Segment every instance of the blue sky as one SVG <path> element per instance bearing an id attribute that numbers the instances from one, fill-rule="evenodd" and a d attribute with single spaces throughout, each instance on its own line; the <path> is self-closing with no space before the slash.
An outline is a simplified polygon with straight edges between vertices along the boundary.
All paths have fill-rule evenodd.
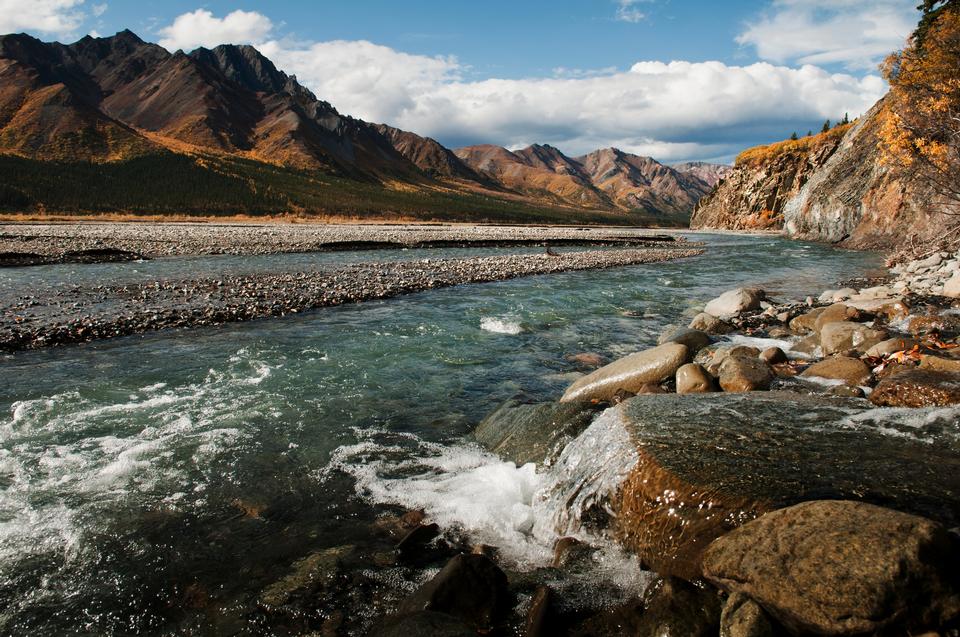
<path id="1" fill-rule="evenodd" d="M 696 0 L 489 0 L 484 3 L 438 1 L 404 2 L 377 0 L 334 2 L 214 0 L 0 0 L 0 32 L 26 31 L 46 40 L 70 41 L 88 33 L 106 35 L 127 28 L 172 50 L 230 42 L 254 44 L 274 61 L 344 113 L 430 135 L 451 147 L 484 142 L 516 147 L 535 142 L 550 143 L 573 155 L 611 145 L 669 162 L 693 159 L 728 161 L 744 147 L 819 128 L 823 119 L 864 113 L 886 90 L 876 66 L 886 53 L 900 46 L 916 21 L 915 0 L 782 0 L 709 2 Z"/>

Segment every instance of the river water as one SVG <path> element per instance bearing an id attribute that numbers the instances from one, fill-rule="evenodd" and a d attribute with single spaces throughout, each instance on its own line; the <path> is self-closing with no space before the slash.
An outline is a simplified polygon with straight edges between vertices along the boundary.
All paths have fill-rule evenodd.
<path id="1" fill-rule="evenodd" d="M 303 612 L 309 617 L 278 619 L 257 609 L 257 595 L 303 557 L 326 548 L 352 545 L 364 566 L 355 588 L 380 580 L 386 589 L 407 590 L 426 574 L 391 565 L 372 573 L 368 561 L 386 546 L 370 525 L 396 505 L 427 508 L 437 521 L 460 525 L 469 540 L 498 545 L 517 570 L 535 569 L 549 559 L 552 537 L 538 526 L 528 500 L 543 482 L 533 467 L 508 467 L 462 441 L 481 418 L 507 399 L 555 400 L 575 376 L 567 355 L 590 351 L 612 358 L 650 346 L 666 324 L 687 322 L 696 305 L 737 284 L 762 284 L 775 298 L 799 298 L 847 278 L 878 273 L 879 257 L 768 237 L 693 235 L 708 244 L 707 255 L 686 260 L 600 271 L 584 271 L 424 292 L 391 300 L 330 308 L 286 318 L 187 331 L 175 331 L 0 357 L 0 634 L 288 634 L 330 615 L 322 600 Z M 3 295 L 35 286 L 250 272 L 300 269 L 353 260 L 423 258 L 421 252 L 162 259 L 155 262 L 11 269 L 0 273 Z M 606 564 L 607 576 L 627 591 L 635 585 L 630 564 Z M 450 478 L 423 481 L 422 472 L 442 469 Z M 463 256 L 464 250 L 430 250 L 430 256 Z"/>

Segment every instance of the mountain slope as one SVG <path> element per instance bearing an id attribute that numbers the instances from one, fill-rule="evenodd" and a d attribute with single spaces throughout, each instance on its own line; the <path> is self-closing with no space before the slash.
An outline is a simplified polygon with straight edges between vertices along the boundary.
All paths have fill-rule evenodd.
<path id="1" fill-rule="evenodd" d="M 673 169 L 681 173 L 691 174 L 705 183 L 711 188 L 715 187 L 719 181 L 723 179 L 733 170 L 733 166 L 697 161 L 672 164 Z"/>

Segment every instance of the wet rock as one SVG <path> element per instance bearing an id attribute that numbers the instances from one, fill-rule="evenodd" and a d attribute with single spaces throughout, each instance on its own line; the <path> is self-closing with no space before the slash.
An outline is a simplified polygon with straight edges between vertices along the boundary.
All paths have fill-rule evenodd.
<path id="1" fill-rule="evenodd" d="M 817 357 L 821 354 L 822 350 L 819 337 L 815 332 L 793 344 L 792 351 L 811 357 Z"/>
<path id="2" fill-rule="evenodd" d="M 636 393 L 646 383 L 660 383 L 674 377 L 677 369 L 690 359 L 689 349 L 684 345 L 676 343 L 667 343 L 652 349 L 633 354 L 608 365 L 574 382 L 561 398 L 561 402 L 584 400 L 609 400 L 619 389 Z"/>
<path id="3" fill-rule="evenodd" d="M 888 338 L 887 331 L 872 329 L 860 323 L 840 321 L 825 324 L 820 333 L 820 340 L 824 355 L 828 356 L 832 354 L 852 350 L 863 352 Z"/>
<path id="4" fill-rule="evenodd" d="M 960 373 L 960 359 L 956 358 L 949 358 L 932 355 L 922 355 L 919 367 L 926 370 L 946 372 Z"/>
<path id="5" fill-rule="evenodd" d="M 755 600 L 792 632 L 837 635 L 871 633 L 896 626 L 906 630 L 933 628 L 960 616 L 960 554 L 956 540 L 942 526 L 927 519 L 859 502 L 812 501 L 770 513 L 712 542 L 703 559 L 704 576 L 728 592 L 742 593 Z"/>
<path id="6" fill-rule="evenodd" d="M 388 616 L 370 632 L 371 637 L 413 637 L 417 636 L 444 637 L 476 637 L 477 633 L 462 621 L 453 616 L 442 613 L 430 611 L 420 611 Z"/>
<path id="7" fill-rule="evenodd" d="M 764 350 L 760 355 L 760 359 L 771 365 L 775 365 L 784 363 L 788 361 L 788 358 L 785 352 L 779 347 L 772 347 Z"/>
<path id="8" fill-rule="evenodd" d="M 483 420 L 471 435 L 481 445 L 506 460 L 521 466 L 527 463 L 543 464 L 552 462 L 567 443 L 581 433 L 591 422 L 597 411 L 597 406 L 587 402 L 576 401 L 564 403 L 523 404 L 511 399 Z"/>
<path id="9" fill-rule="evenodd" d="M 687 328 L 681 328 L 668 330 L 660 337 L 658 344 L 671 343 L 679 343 L 687 346 L 691 355 L 694 355 L 702 349 L 710 344 L 711 340 L 709 335 L 703 331 Z"/>
<path id="10" fill-rule="evenodd" d="M 707 303 L 704 309 L 704 313 L 723 319 L 734 317 L 745 311 L 760 309 L 760 303 L 765 297 L 764 290 L 757 288 L 738 288 L 726 292 Z"/>
<path id="11" fill-rule="evenodd" d="M 824 307 L 812 309 L 811 311 L 796 317 L 789 322 L 790 329 L 796 333 L 801 334 L 816 331 L 816 324 L 817 318 L 828 308 Z"/>
<path id="12" fill-rule="evenodd" d="M 639 396 L 607 412 L 593 425 L 609 436 L 623 436 L 623 446 L 595 461 L 600 465 L 626 461 L 619 488 L 608 505 L 614 516 L 607 521 L 617 539 L 656 572 L 690 579 L 700 577 L 700 556 L 709 542 L 763 513 L 804 501 L 830 498 L 864 500 L 933 519 L 952 527 L 960 524 L 960 445 L 948 413 L 925 425 L 926 431 L 947 430 L 934 444 L 916 438 L 917 429 L 903 424 L 904 436 L 887 435 L 882 429 L 898 425 L 885 421 L 860 420 L 858 427 L 840 426 L 851 417 L 850 400 L 784 392 L 756 394 L 722 394 Z"/>
<path id="13" fill-rule="evenodd" d="M 645 383 L 638 388 L 635 395 L 641 395 L 660 394 L 669 393 L 662 386 L 656 383 Z M 618 394 L 624 390 L 620 390 Z"/>
<path id="14" fill-rule="evenodd" d="M 428 524 L 421 524 L 410 530 L 398 543 L 396 547 L 398 554 L 402 557 L 406 557 L 413 554 L 421 549 L 428 544 L 440 534 L 440 529 L 438 524 L 434 523 Z"/>
<path id="15" fill-rule="evenodd" d="M 554 633 L 552 629 L 551 613 L 553 601 L 553 592 L 548 586 L 542 585 L 537 588 L 534 594 L 524 622 L 523 637 L 547 637 Z"/>
<path id="16" fill-rule="evenodd" d="M 841 322 L 856 322 L 860 317 L 859 311 L 842 303 L 836 303 L 826 308 L 816 317 L 814 329 L 818 334 L 822 334 L 823 327 L 827 324 Z"/>
<path id="17" fill-rule="evenodd" d="M 777 633 L 770 618 L 760 605 L 742 593 L 732 593 L 725 602 L 721 615 L 720 632 L 720 637 L 774 637 Z"/>
<path id="18" fill-rule="evenodd" d="M 812 365 L 802 373 L 800 377 L 815 377 L 841 381 L 850 386 L 860 386 L 868 384 L 872 376 L 870 368 L 860 359 L 840 356 L 826 359 Z"/>
<path id="19" fill-rule="evenodd" d="M 727 346 L 718 348 L 713 354 L 711 358 L 705 367 L 710 374 L 716 377 L 719 376 L 719 371 L 724 361 L 730 358 L 748 358 L 750 359 L 759 357 L 760 353 L 759 349 L 749 346 L 738 345 L 736 346 Z"/>
<path id="20" fill-rule="evenodd" d="M 636 630 L 633 634 L 637 637 L 660 637 L 666 635 L 682 635 L 686 637 L 715 637 L 719 629 L 721 614 L 721 604 L 718 594 L 712 587 L 694 585 L 680 579 L 667 577 L 651 587 L 646 596 L 646 610 L 641 617 Z"/>
<path id="21" fill-rule="evenodd" d="M 728 356 L 721 365 L 719 372 L 719 383 L 724 392 L 748 392 L 765 390 L 769 388 L 774 376 L 770 366 L 764 361 L 757 358 L 745 358 Z"/>
<path id="22" fill-rule="evenodd" d="M 875 405 L 897 407 L 921 407 L 960 404 L 960 373 L 936 371 L 928 369 L 911 369 L 890 376 L 882 380 L 871 394 L 870 399 Z"/>
<path id="23" fill-rule="evenodd" d="M 554 556 L 552 565 L 557 568 L 562 568 L 588 559 L 595 553 L 596 549 L 588 544 L 570 536 L 561 538 L 555 543 L 554 550 Z"/>
<path id="24" fill-rule="evenodd" d="M 834 396 L 849 398 L 862 398 L 866 395 L 863 389 L 858 386 L 841 385 L 830 388 L 829 393 Z"/>
<path id="25" fill-rule="evenodd" d="M 884 357 L 895 352 L 909 350 L 918 345 L 920 345 L 920 341 L 912 338 L 904 337 L 898 337 L 885 340 L 872 346 L 866 351 L 866 355 L 872 357 Z"/>
<path id="26" fill-rule="evenodd" d="M 676 373 L 676 394 L 703 393 L 715 391 L 713 379 L 702 366 L 695 363 L 690 363 L 679 368 Z"/>
<path id="27" fill-rule="evenodd" d="M 570 637 L 610 637 L 616 635 L 639 635 L 638 631 L 645 612 L 644 602 L 638 599 L 615 607 L 605 609 L 595 614 L 571 629 L 568 633 Z"/>
<path id="28" fill-rule="evenodd" d="M 403 601 L 398 608 L 400 614 L 422 611 L 431 611 L 452 615 L 478 630 L 491 628 L 502 620 L 511 607 L 507 577 L 493 561 L 482 555 L 458 555 L 450 560 L 436 576 Z"/>
<path id="29" fill-rule="evenodd" d="M 691 321 L 688 327 L 692 329 L 700 330 L 709 334 L 713 334 L 720 335 L 732 332 L 735 328 L 728 323 L 718 318 L 704 312 L 696 315 Z"/>
<path id="30" fill-rule="evenodd" d="M 275 608 L 287 605 L 296 598 L 302 598 L 314 594 L 319 590 L 331 585 L 337 577 L 342 559 L 354 550 L 354 546 L 339 546 L 314 553 L 294 563 L 290 572 L 287 576 L 265 588 L 260 595 L 260 603 L 269 608 Z"/>

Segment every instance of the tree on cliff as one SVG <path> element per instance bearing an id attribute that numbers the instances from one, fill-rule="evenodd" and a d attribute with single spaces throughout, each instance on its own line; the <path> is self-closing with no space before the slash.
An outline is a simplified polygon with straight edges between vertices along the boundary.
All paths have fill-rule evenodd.
<path id="1" fill-rule="evenodd" d="M 884 163 L 910 170 L 934 187 L 945 199 L 954 214 L 960 214 L 960 72 L 960 7 L 951 1 L 946 3 L 927 0 L 920 8 L 924 10 L 924 18 L 905 49 L 890 56 L 884 64 L 884 74 L 891 86 L 880 134 Z"/>

